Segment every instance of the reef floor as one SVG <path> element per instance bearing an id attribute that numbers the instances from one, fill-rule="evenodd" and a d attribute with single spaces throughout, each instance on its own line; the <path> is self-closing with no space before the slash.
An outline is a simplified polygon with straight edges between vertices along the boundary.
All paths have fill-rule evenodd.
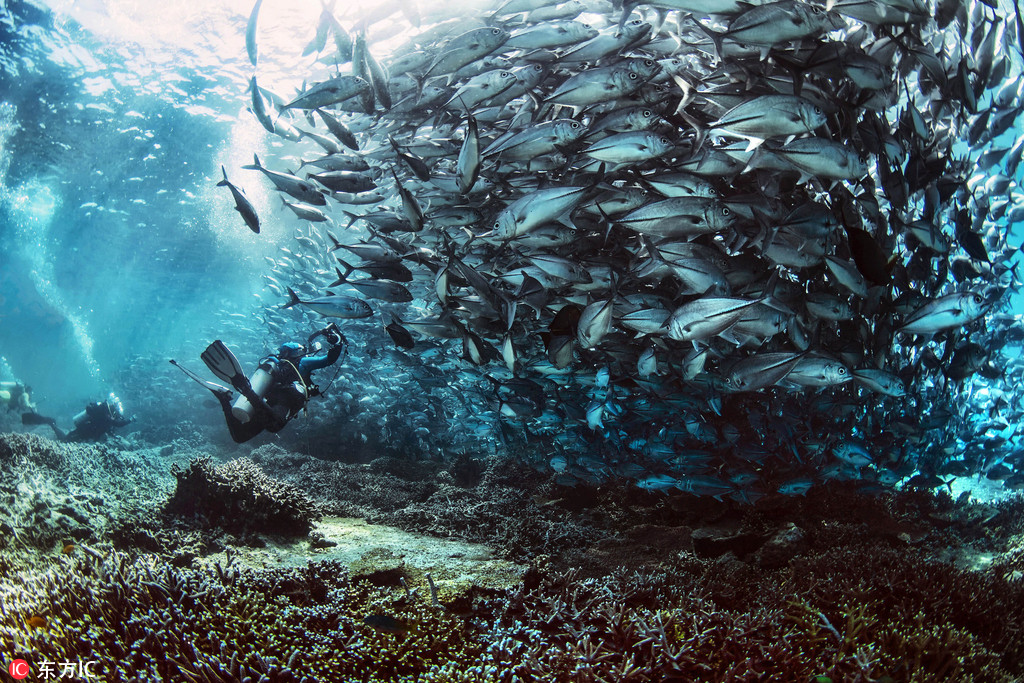
<path id="1" fill-rule="evenodd" d="M 0 650 L 6 666 L 23 659 L 34 681 L 69 673 L 80 680 L 202 681 L 1020 681 L 1024 674 L 1024 502 L 1020 496 L 996 503 L 919 490 L 867 496 L 852 483 L 832 483 L 800 497 L 767 497 L 754 505 L 641 490 L 628 483 L 566 489 L 544 474 L 512 461 L 464 456 L 452 464 L 384 457 L 365 464 L 320 460 L 272 446 L 228 453 L 197 440 L 150 446 L 119 439 L 103 445 L 69 445 L 28 434 L 1 434 L 0 444 Z"/>

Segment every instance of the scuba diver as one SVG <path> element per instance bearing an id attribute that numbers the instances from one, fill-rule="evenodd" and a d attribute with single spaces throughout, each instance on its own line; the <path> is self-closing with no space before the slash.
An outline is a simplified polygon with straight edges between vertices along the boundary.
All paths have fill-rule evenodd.
<path id="1" fill-rule="evenodd" d="M 32 402 L 30 396 L 32 388 L 19 382 L 6 381 L 8 382 L 0 382 L 0 405 L 6 405 L 8 411 L 16 410 L 34 412 L 36 407 Z"/>
<path id="2" fill-rule="evenodd" d="M 96 441 L 103 440 L 117 428 L 125 426 L 131 422 L 131 418 L 126 417 L 121 402 L 113 393 L 106 401 L 88 403 L 83 410 L 73 417 L 74 428 L 71 432 L 65 433 L 57 427 L 56 420 L 51 417 L 46 417 L 34 412 L 27 412 L 22 415 L 22 423 L 26 425 L 47 424 L 53 429 L 58 440 L 65 442 Z"/>
<path id="3" fill-rule="evenodd" d="M 169 361 L 213 393 L 222 407 L 231 437 L 237 443 L 246 442 L 265 430 L 274 433 L 278 432 L 305 407 L 309 399 L 322 393 L 319 387 L 312 382 L 311 372 L 336 363 L 348 342 L 334 323 L 333 323 L 309 336 L 306 346 L 293 342 L 283 343 L 276 353 L 263 358 L 251 378 L 247 378 L 235 356 L 220 340 L 214 341 L 201 355 L 202 360 L 217 377 L 228 383 L 241 394 L 234 402 L 232 391 L 226 387 L 202 379 L 173 360 Z M 310 356 L 307 346 L 312 345 L 313 351 L 321 351 L 321 345 L 313 340 L 322 335 L 329 346 L 325 353 Z"/>

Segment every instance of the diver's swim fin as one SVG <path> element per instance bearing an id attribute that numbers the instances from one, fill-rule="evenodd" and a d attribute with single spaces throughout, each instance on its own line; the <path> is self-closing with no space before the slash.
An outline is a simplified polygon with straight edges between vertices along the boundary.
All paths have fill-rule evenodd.
<path id="1" fill-rule="evenodd" d="M 231 390 L 222 385 L 205 380 L 196 374 L 177 363 L 175 360 L 171 359 L 169 362 L 177 367 L 190 378 L 215 394 L 223 393 L 226 394 L 232 394 Z"/>
<path id="2" fill-rule="evenodd" d="M 34 412 L 27 412 L 22 414 L 22 425 L 42 425 L 44 424 L 53 426 L 56 422 L 54 418 L 44 416 Z"/>
<path id="3" fill-rule="evenodd" d="M 22 421 L 23 425 L 49 425 L 53 430 L 58 440 L 64 441 L 66 436 L 64 432 L 57 427 L 56 420 L 51 417 L 47 417 L 34 412 L 22 413 Z"/>
<path id="4" fill-rule="evenodd" d="M 239 379 L 248 381 L 239 363 L 233 354 L 220 340 L 216 340 L 208 346 L 206 350 L 201 354 L 201 358 L 210 370 L 219 378 L 237 388 Z"/>

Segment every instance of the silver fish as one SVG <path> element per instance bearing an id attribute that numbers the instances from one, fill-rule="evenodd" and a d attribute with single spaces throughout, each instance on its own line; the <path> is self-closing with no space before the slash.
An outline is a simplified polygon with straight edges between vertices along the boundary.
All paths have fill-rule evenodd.
<path id="1" fill-rule="evenodd" d="M 326 198 L 312 184 L 293 175 L 276 172 L 265 168 L 260 162 L 258 156 L 254 154 L 254 164 L 241 167 L 250 170 L 259 170 L 273 182 L 278 189 L 301 201 L 314 205 L 321 206 L 326 205 Z"/>
<path id="2" fill-rule="evenodd" d="M 897 330 L 909 334 L 932 334 L 939 331 L 965 325 L 980 317 L 986 310 L 984 298 L 975 292 L 953 293 L 930 301 L 916 310 L 903 321 Z"/>

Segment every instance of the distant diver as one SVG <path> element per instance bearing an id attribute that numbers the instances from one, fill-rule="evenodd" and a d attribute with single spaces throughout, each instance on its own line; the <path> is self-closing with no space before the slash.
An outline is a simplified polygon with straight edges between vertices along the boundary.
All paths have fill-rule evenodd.
<path id="1" fill-rule="evenodd" d="M 73 417 L 74 429 L 66 434 L 59 429 L 54 418 L 41 415 L 35 412 L 27 412 L 22 415 L 22 422 L 26 425 L 35 425 L 46 424 L 52 428 L 58 440 L 66 442 L 102 441 L 116 429 L 131 423 L 132 419 L 125 416 L 123 407 L 119 399 L 112 394 L 106 401 L 93 402 L 86 404 L 85 409 Z"/>
<path id="2" fill-rule="evenodd" d="M 322 336 L 329 346 L 325 353 L 310 356 L 307 347 L 295 342 L 281 344 L 276 354 L 263 358 L 251 378 L 247 377 L 234 355 L 220 340 L 214 341 L 201 355 L 202 360 L 217 377 L 228 383 L 242 395 L 233 401 L 233 392 L 226 387 L 203 379 L 174 361 L 170 361 L 192 379 L 212 392 L 222 407 L 231 437 L 237 443 L 244 443 L 265 430 L 274 433 L 278 432 L 305 407 L 311 397 L 321 395 L 321 390 L 312 380 L 311 373 L 336 363 L 348 342 L 334 323 L 312 334 L 306 344 L 311 346 L 317 337 Z M 320 351 L 318 342 L 313 350 Z"/>
<path id="3" fill-rule="evenodd" d="M 8 411 L 12 411 L 16 410 L 34 412 L 36 407 L 31 400 L 31 387 L 18 382 L 8 381 L 4 382 L 0 382 L 0 405 L 5 405 Z"/>

